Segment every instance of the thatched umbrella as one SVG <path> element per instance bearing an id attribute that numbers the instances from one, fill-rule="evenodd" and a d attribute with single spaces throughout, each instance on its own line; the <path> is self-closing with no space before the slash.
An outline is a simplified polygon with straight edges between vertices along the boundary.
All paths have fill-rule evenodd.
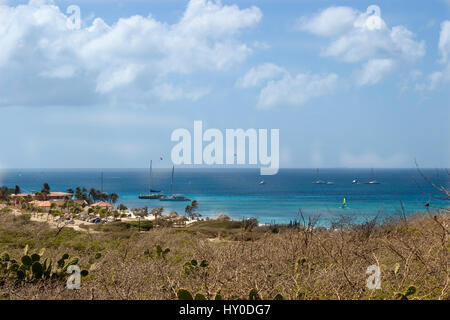
<path id="1" fill-rule="evenodd" d="M 230 217 L 224 214 L 219 215 L 216 219 L 216 220 L 223 221 L 227 221 L 231 220 Z"/>
<path id="2" fill-rule="evenodd" d="M 178 212 L 172 211 L 168 214 L 169 219 L 170 218 L 177 218 L 179 215 L 176 213 Z"/>

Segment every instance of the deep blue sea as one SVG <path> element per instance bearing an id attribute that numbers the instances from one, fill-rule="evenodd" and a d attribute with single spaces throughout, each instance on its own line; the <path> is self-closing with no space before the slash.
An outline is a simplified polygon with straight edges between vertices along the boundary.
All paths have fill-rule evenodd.
<path id="1" fill-rule="evenodd" d="M 352 179 L 357 178 L 363 182 L 372 178 L 370 169 L 320 169 L 319 176 L 316 169 L 281 169 L 276 176 L 259 176 L 259 169 L 193 169 L 179 168 L 175 170 L 174 185 L 174 193 L 181 194 L 199 202 L 198 211 L 205 217 L 215 217 L 224 213 L 236 220 L 246 217 L 255 217 L 262 223 L 285 223 L 299 218 L 298 213 L 300 207 L 305 216 L 320 215 L 321 223 L 325 225 L 338 216 L 345 215 L 354 218 L 354 222 L 362 222 L 373 217 L 378 213 L 380 217 L 399 214 L 402 202 L 408 215 L 425 209 L 424 204 L 429 201 L 433 210 L 448 206 L 447 202 L 433 198 L 439 195 L 433 187 L 422 178 L 417 169 L 374 169 L 374 178 L 381 183 L 376 185 L 352 184 Z M 101 172 L 103 172 L 103 192 L 116 192 L 120 197 L 118 203 L 122 203 L 130 207 L 164 207 L 167 214 L 171 209 L 183 214 L 187 202 L 162 202 L 158 200 L 138 200 L 139 193 L 148 193 L 149 183 L 149 169 L 8 169 L 0 171 L 0 184 L 13 187 L 17 184 L 26 192 L 36 191 L 41 189 L 43 183 L 49 183 L 52 191 L 62 191 L 79 186 L 89 188 L 101 189 Z M 160 189 L 165 193 L 169 192 L 171 169 L 153 169 L 153 188 Z M 436 184 L 447 186 L 449 182 L 446 169 L 422 169 L 423 173 Z M 333 185 L 311 184 L 318 179 L 335 182 Z M 347 201 L 348 209 L 340 209 L 344 196 Z M 260 180 L 265 180 L 265 184 L 259 185 Z"/>

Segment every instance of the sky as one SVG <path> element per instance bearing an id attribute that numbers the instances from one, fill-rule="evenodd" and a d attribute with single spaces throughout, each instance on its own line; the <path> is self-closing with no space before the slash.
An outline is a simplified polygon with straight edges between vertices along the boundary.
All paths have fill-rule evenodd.
<path id="1" fill-rule="evenodd" d="M 153 158 L 155 167 L 170 167 L 171 134 L 177 127 L 192 130 L 194 120 L 202 120 L 204 128 L 230 129 L 241 128 L 280 129 L 280 166 L 293 168 L 346 167 L 413 167 L 415 159 L 421 167 L 450 167 L 450 0 L 398 1 L 247 0 L 234 1 L 180 0 L 42 0 L 22 1 L 0 0 L 0 133 L 2 137 L 0 152 L 0 168 L 143 168 Z M 74 28 L 67 20 L 74 13 L 66 11 L 70 5 L 80 6 L 81 28 Z"/>

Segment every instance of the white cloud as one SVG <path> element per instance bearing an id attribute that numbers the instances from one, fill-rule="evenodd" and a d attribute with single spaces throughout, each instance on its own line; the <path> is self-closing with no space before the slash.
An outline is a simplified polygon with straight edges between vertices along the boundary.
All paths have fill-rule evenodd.
<path id="1" fill-rule="evenodd" d="M 325 36 L 331 36 L 339 34 L 342 32 L 352 28 L 354 22 L 358 16 L 358 11 L 349 7 L 344 7 L 330 7 L 318 13 L 311 17 L 302 17 L 298 20 L 297 25 L 300 30 L 307 31 L 316 35 Z"/>
<path id="2" fill-rule="evenodd" d="M 34 0 L 25 5 L 0 5 L 0 105 L 91 104 L 109 99 L 134 101 L 148 98 L 148 93 L 155 86 L 165 82 L 173 75 L 179 78 L 193 73 L 208 72 L 220 72 L 244 61 L 252 52 L 251 46 L 239 40 L 239 34 L 242 30 L 255 26 L 262 19 L 262 12 L 256 7 L 241 9 L 235 5 L 223 5 L 219 2 L 203 0 L 190 0 L 182 17 L 177 23 L 169 24 L 157 20 L 151 16 L 145 17 L 138 15 L 120 19 L 110 26 L 100 18 L 96 18 L 90 25 L 84 26 L 79 30 L 71 30 L 67 24 L 67 16 L 49 0 Z M 167 86 L 176 86 L 168 82 Z"/>
<path id="3" fill-rule="evenodd" d="M 362 66 L 362 68 L 357 74 L 357 84 L 360 86 L 373 85 L 381 81 L 384 76 L 393 70 L 394 64 L 393 60 L 387 59 L 374 59 L 370 60 Z"/>
<path id="4" fill-rule="evenodd" d="M 157 85 L 152 89 L 152 94 L 161 100 L 161 101 L 168 102 L 179 100 L 185 100 L 196 101 L 208 94 L 210 90 L 206 88 L 193 88 L 185 89 L 180 87 L 176 87 L 170 84 L 165 83 Z"/>
<path id="5" fill-rule="evenodd" d="M 355 155 L 348 153 L 343 152 L 340 156 L 340 164 L 346 167 L 357 168 L 366 168 L 375 167 L 382 168 L 405 167 L 410 164 L 406 155 L 399 153 L 390 156 L 384 157 L 380 156 L 373 152 L 369 152 L 358 155 Z"/>
<path id="6" fill-rule="evenodd" d="M 441 24 L 441 28 L 439 40 L 438 47 L 441 57 L 440 62 L 443 66 L 442 70 L 435 71 L 430 74 L 426 77 L 425 81 L 421 83 L 417 83 L 415 88 L 420 91 L 430 91 L 435 90 L 443 84 L 450 82 L 450 20 L 446 20 Z"/>
<path id="7" fill-rule="evenodd" d="M 311 99 L 317 97 L 328 94 L 334 91 L 337 86 L 339 77 L 336 74 L 333 73 L 329 74 L 298 74 L 294 76 L 286 73 L 280 80 L 271 80 L 260 91 L 258 103 L 258 107 L 262 109 L 270 109 L 280 107 L 299 107 Z"/>
<path id="8" fill-rule="evenodd" d="M 319 74 L 301 73 L 293 75 L 285 69 L 273 63 L 265 63 L 252 68 L 242 77 L 236 82 L 236 86 L 240 88 L 260 88 L 259 96 L 257 106 L 260 109 L 271 109 L 283 107 L 298 107 L 304 104 L 310 99 L 332 93 L 337 86 L 339 77 L 336 73 Z"/>
<path id="9" fill-rule="evenodd" d="M 383 77 L 387 75 L 394 65 L 405 62 L 413 62 L 425 56 L 425 42 L 415 40 L 415 35 L 405 27 L 400 25 L 389 27 L 381 16 L 381 9 L 374 5 L 368 7 L 366 11 L 362 12 L 350 7 L 330 7 L 319 12 L 311 17 L 300 17 L 299 29 L 327 39 L 326 45 L 321 49 L 321 55 L 325 57 L 331 57 L 343 62 L 364 64 L 356 77 L 357 85 L 369 85 L 381 81 Z M 381 70 L 375 70 L 378 66 Z"/>
<path id="10" fill-rule="evenodd" d="M 447 63 L 450 55 L 450 20 L 445 20 L 441 25 L 441 29 L 438 47 L 442 56 L 442 61 L 443 63 Z"/>
<path id="11" fill-rule="evenodd" d="M 237 84 L 236 82 L 237 87 L 244 88 L 249 88 L 259 86 L 265 81 L 279 77 L 286 73 L 286 70 L 274 64 L 270 63 L 266 63 L 250 69 L 242 78 L 238 79 Z"/>

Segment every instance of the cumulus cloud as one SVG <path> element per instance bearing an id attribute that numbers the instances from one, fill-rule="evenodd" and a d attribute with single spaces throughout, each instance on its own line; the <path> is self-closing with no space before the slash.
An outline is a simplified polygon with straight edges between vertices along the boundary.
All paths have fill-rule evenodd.
<path id="1" fill-rule="evenodd" d="M 407 156 L 403 154 L 399 153 L 389 156 L 383 157 L 373 152 L 369 152 L 358 155 L 355 155 L 348 153 L 343 152 L 340 156 L 340 164 L 346 167 L 357 168 L 367 168 L 374 167 L 383 168 L 404 167 L 409 165 Z"/>
<path id="2" fill-rule="evenodd" d="M 357 84 L 360 86 L 373 85 L 381 81 L 384 76 L 393 70 L 394 64 L 393 60 L 387 59 L 372 59 L 367 62 L 363 65 L 361 70 L 357 74 Z"/>
<path id="3" fill-rule="evenodd" d="M 338 85 L 338 75 L 334 73 L 321 74 L 301 73 L 292 75 L 289 71 L 277 65 L 270 63 L 265 63 L 252 68 L 242 77 L 237 81 L 236 86 L 242 88 L 258 88 L 260 91 L 257 106 L 260 109 L 271 109 L 283 107 L 298 107 L 304 104 L 310 99 L 332 93 Z"/>
<path id="4" fill-rule="evenodd" d="M 349 7 L 331 7 L 321 11 L 311 18 L 305 17 L 301 18 L 305 23 L 302 24 L 300 29 L 307 31 L 320 36 L 330 37 L 331 41 L 323 51 L 322 55 L 329 56 L 348 62 L 356 62 L 387 55 L 405 58 L 412 60 L 422 57 L 425 53 L 425 47 L 424 42 L 417 42 L 414 38 L 414 34 L 403 26 L 396 26 L 389 28 L 381 17 L 380 7 L 376 6 L 370 6 L 366 12 L 361 12 Z"/>
<path id="5" fill-rule="evenodd" d="M 439 38 L 438 47 L 441 57 L 439 63 L 441 63 L 443 66 L 441 70 L 435 71 L 428 75 L 425 80 L 421 83 L 416 84 L 416 89 L 420 91 L 428 90 L 429 91 L 434 90 L 438 88 L 442 85 L 450 82 L 450 20 L 445 20 L 441 25 L 440 37 Z"/>
<path id="6" fill-rule="evenodd" d="M 362 12 L 350 7 L 330 7 L 319 12 L 311 17 L 300 17 L 299 29 L 327 39 L 327 43 L 321 51 L 321 56 L 330 57 L 349 63 L 364 63 L 357 79 L 357 85 L 371 85 L 380 81 L 397 62 L 408 61 L 413 62 L 425 55 L 425 45 L 423 41 L 417 41 L 414 34 L 402 25 L 389 27 L 381 16 L 381 11 L 379 7 L 373 5 L 368 7 L 366 11 Z M 379 72 L 373 69 L 380 66 Z"/>
<path id="7" fill-rule="evenodd" d="M 310 17 L 303 16 L 297 21 L 298 29 L 312 33 L 321 36 L 331 36 L 336 35 L 351 28 L 352 28 L 354 22 L 359 15 L 358 11 L 352 8 L 339 6 L 341 7 L 330 7 Z"/>
<path id="8" fill-rule="evenodd" d="M 283 68 L 271 63 L 266 63 L 261 65 L 260 65 L 250 69 L 243 77 L 238 80 L 236 85 L 241 88 L 249 88 L 259 86 L 265 81 L 276 78 L 286 73 L 286 70 Z"/>
<path id="9" fill-rule="evenodd" d="M 278 80 L 271 80 L 260 91 L 258 102 L 258 107 L 262 109 L 270 109 L 278 107 L 298 107 L 304 104 L 309 100 L 313 98 L 328 94 L 334 91 L 338 83 L 338 77 L 335 73 L 329 74 L 303 74 L 301 73 L 294 76 L 287 74 Z"/>
<path id="10" fill-rule="evenodd" d="M 180 89 L 169 95 L 163 92 L 169 88 L 178 86 L 173 83 L 167 83 L 167 79 L 174 75 L 180 77 L 199 72 L 220 72 L 243 62 L 252 52 L 251 46 L 239 40 L 239 34 L 242 30 L 255 26 L 262 19 L 262 12 L 256 7 L 241 9 L 235 5 L 226 5 L 206 0 L 190 0 L 183 15 L 178 22 L 169 25 L 150 16 L 144 17 L 138 15 L 121 19 L 110 25 L 100 18 L 96 18 L 90 25 L 83 24 L 79 30 L 72 30 L 67 22 L 68 17 L 50 0 L 33 0 L 24 5 L 0 5 L 0 105 L 54 104 L 58 105 L 77 104 L 91 104 L 113 98 L 136 101 L 154 95 L 157 86 L 163 90 L 159 96 L 171 99 L 197 99 L 202 95 L 198 93 L 192 95 L 180 94 Z"/>

